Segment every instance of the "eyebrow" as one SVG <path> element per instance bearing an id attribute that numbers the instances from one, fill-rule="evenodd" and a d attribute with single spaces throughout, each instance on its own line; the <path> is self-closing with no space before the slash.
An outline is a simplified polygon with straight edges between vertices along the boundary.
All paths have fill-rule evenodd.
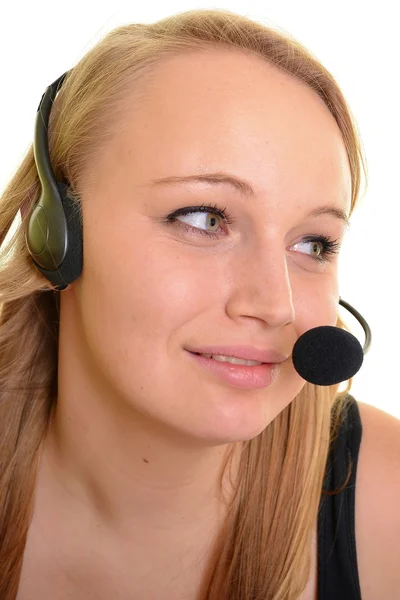
<path id="1" fill-rule="evenodd" d="M 208 173 L 183 176 L 171 176 L 159 179 L 151 180 L 150 185 L 172 185 L 189 183 L 194 184 L 206 183 L 214 185 L 226 185 L 239 192 L 242 196 L 250 198 L 255 198 L 256 194 L 249 182 L 225 172 L 217 172 L 213 173 Z M 350 226 L 349 218 L 345 210 L 339 207 L 332 205 L 324 205 L 312 210 L 304 218 L 314 217 L 326 214 L 341 220 L 345 223 L 348 229 Z"/>

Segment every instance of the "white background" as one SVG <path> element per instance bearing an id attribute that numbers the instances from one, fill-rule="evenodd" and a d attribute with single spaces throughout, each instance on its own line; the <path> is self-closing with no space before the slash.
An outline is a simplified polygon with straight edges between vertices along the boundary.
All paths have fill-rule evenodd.
<path id="1" fill-rule="evenodd" d="M 338 0 L 329 3 L 318 0 L 231 1 L 216 5 L 210 2 L 190 1 L 147 2 L 143 3 L 120 1 L 62 3 L 39 0 L 3 4 L 0 10 L 0 61 L 1 73 L 0 116 L 0 192 L 4 188 L 32 140 L 36 109 L 45 88 L 64 72 L 72 67 L 99 39 L 116 26 L 130 22 L 151 22 L 173 13 L 196 8 L 225 8 L 291 33 L 317 56 L 334 76 L 345 94 L 360 130 L 369 168 L 369 188 L 355 212 L 341 252 L 340 267 L 340 295 L 357 309 L 368 321 L 372 330 L 372 345 L 361 369 L 354 379 L 352 393 L 360 401 L 372 404 L 400 418 L 400 394 L 397 386 L 400 328 L 398 314 L 399 269 L 397 251 L 398 223 L 400 214 L 398 185 L 400 121 L 399 116 L 399 61 L 397 3 L 392 0 L 369 3 L 362 0 Z M 341 308 L 341 315 L 363 345 L 363 330 L 345 309 Z"/>

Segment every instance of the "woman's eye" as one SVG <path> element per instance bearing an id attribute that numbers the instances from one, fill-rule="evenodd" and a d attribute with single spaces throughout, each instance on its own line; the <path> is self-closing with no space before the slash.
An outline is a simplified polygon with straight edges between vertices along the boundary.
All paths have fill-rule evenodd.
<path id="1" fill-rule="evenodd" d="M 296 249 L 300 246 L 308 246 L 310 250 L 309 252 L 305 252 L 303 253 L 308 254 L 313 257 L 318 258 L 324 251 L 324 247 L 322 242 L 314 239 L 315 240 L 306 241 L 302 241 L 295 244 L 292 248 Z"/>
<path id="2" fill-rule="evenodd" d="M 180 220 L 192 226 L 201 230 L 206 230 L 212 233 L 217 233 L 220 226 L 220 217 L 211 212 L 194 212 L 177 218 Z"/>
<path id="3" fill-rule="evenodd" d="M 176 222 L 188 232 L 215 238 L 219 237 L 219 230 L 222 222 L 226 224 L 232 224 L 234 221 L 227 213 L 225 208 L 221 209 L 216 205 L 202 205 L 200 206 L 185 207 L 177 210 L 167 216 L 166 221 L 170 223 Z"/>
<path id="4" fill-rule="evenodd" d="M 328 257 L 339 254 L 341 244 L 339 240 L 333 240 L 327 236 L 323 235 L 318 236 L 307 236 L 301 241 L 291 247 L 295 249 L 299 246 L 306 244 L 310 245 L 311 251 L 310 253 L 306 253 L 313 259 L 320 262 L 327 262 L 333 259 Z"/>

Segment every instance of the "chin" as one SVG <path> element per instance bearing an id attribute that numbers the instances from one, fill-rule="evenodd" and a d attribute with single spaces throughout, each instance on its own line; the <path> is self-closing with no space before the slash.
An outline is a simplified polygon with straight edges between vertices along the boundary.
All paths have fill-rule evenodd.
<path id="1" fill-rule="evenodd" d="M 233 443 L 250 440 L 258 436 L 268 425 L 273 420 L 264 415 L 258 414 L 258 418 L 254 413 L 246 416 L 242 415 L 217 416 L 211 423 L 205 424 L 201 430 L 192 431 L 191 435 L 211 445 L 220 445 Z"/>

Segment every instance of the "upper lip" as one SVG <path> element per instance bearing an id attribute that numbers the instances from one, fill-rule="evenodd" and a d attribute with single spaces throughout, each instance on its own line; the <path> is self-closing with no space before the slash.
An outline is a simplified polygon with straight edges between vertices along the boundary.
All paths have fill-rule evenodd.
<path id="1" fill-rule="evenodd" d="M 259 349 L 254 347 L 243 345 L 239 346 L 211 346 L 195 348 L 185 348 L 190 352 L 200 354 L 211 354 L 222 355 L 261 362 L 264 363 L 281 363 L 289 357 L 274 349 Z"/>

